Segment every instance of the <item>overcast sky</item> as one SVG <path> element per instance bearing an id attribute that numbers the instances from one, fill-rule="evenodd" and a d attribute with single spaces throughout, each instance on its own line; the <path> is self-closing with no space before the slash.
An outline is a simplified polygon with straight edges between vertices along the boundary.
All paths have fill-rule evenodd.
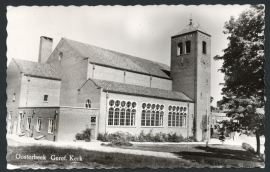
<path id="1" fill-rule="evenodd" d="M 190 15 L 192 13 L 193 22 L 200 24 L 204 30 L 212 36 L 211 41 L 212 45 L 211 50 L 211 56 L 219 55 L 223 54 L 222 50 L 226 48 L 228 43 L 227 36 L 223 34 L 224 27 L 224 23 L 230 19 L 230 16 L 238 17 L 241 12 L 249 7 L 249 5 L 216 5 L 186 6 L 182 5 L 176 6 L 155 6 L 101 6 L 91 7 L 87 6 L 79 7 L 61 7 L 7 7 L 7 17 L 8 21 L 7 30 L 8 34 L 7 41 L 7 51 L 8 65 L 11 58 L 15 58 L 36 61 L 38 60 L 39 42 L 40 36 L 45 36 L 53 38 L 53 50 L 62 37 L 104 48 L 166 64 L 170 66 L 170 49 L 171 43 L 170 37 L 178 32 L 189 23 Z M 211 73 L 211 94 L 214 98 L 213 106 L 216 106 L 216 102 L 222 98 L 221 93 L 222 86 L 218 86 L 223 80 L 224 75 L 217 71 L 222 65 L 222 61 L 214 61 L 212 58 Z"/>

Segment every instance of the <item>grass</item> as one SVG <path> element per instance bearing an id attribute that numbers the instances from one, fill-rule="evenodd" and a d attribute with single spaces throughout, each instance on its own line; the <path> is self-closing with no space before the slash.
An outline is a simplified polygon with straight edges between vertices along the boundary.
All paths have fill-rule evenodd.
<path id="1" fill-rule="evenodd" d="M 155 157 L 135 155 L 116 153 L 110 153 L 77 149 L 60 148 L 43 146 L 22 146 L 18 147 L 8 147 L 7 160 L 8 164 L 17 165 L 23 168 L 31 168 L 35 167 L 44 168 L 44 167 L 51 168 L 109 168 L 169 168 L 192 167 L 200 167 L 201 165 L 184 160 L 180 159 L 172 159 Z M 54 154 L 60 156 L 69 155 L 82 156 L 83 160 L 82 162 L 72 163 L 64 161 L 54 161 L 50 160 L 50 156 Z M 16 154 L 27 155 L 45 155 L 47 159 L 46 161 L 34 160 L 18 160 L 15 158 Z"/>
<path id="2" fill-rule="evenodd" d="M 127 154 L 112 152 L 109 153 L 79 149 L 65 148 L 42 146 L 25 146 L 13 147 L 9 146 L 7 150 L 7 162 L 10 164 L 17 165 L 23 168 L 44 168 L 44 167 L 53 169 L 58 168 L 62 168 L 66 169 L 71 168 L 156 168 L 189 168 L 193 167 L 197 168 L 208 167 L 212 168 L 229 167 L 234 167 L 239 168 L 243 167 L 248 168 L 264 166 L 264 162 L 258 158 L 255 157 L 240 147 L 235 146 L 215 145 L 211 145 L 207 149 L 205 146 L 197 145 L 147 145 L 135 144 L 131 147 L 121 147 L 127 149 L 134 149 L 173 153 L 179 157 L 179 159 L 173 158 L 166 158 L 146 156 Z M 62 156 L 67 155 L 82 156 L 83 162 L 58 161 L 53 161 L 49 158 L 52 155 Z M 34 160 L 18 160 L 15 158 L 16 154 L 27 155 L 45 155 L 47 160 L 46 161 Z"/>
<path id="3" fill-rule="evenodd" d="M 257 157 L 253 154 L 248 151 L 244 150 L 241 146 L 217 145 L 210 145 L 207 147 L 203 145 L 186 144 L 178 145 L 168 144 L 170 145 L 162 145 L 140 144 L 134 144 L 134 147 L 121 147 L 127 149 L 134 149 L 151 151 L 162 152 L 168 152 L 172 153 L 176 155 L 180 158 L 194 162 L 208 165 L 209 167 L 213 166 L 234 167 L 244 167 L 249 168 L 256 167 L 260 167 L 264 166 L 264 161 L 261 157 Z"/>

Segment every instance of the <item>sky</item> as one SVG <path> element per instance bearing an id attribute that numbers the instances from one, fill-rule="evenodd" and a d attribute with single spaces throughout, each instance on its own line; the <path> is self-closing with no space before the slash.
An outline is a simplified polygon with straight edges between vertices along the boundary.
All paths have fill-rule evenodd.
<path id="1" fill-rule="evenodd" d="M 224 54 L 222 50 L 226 48 L 228 44 L 227 35 L 223 34 L 224 26 L 225 22 L 230 20 L 231 15 L 237 18 L 242 11 L 249 8 L 249 5 L 212 5 L 188 6 L 180 5 L 176 6 L 158 5 L 151 6 L 94 6 L 96 7 L 87 6 L 77 7 L 73 6 L 65 7 L 61 6 L 43 7 L 34 6 L 32 7 L 21 6 L 17 7 L 7 7 L 7 21 L 8 19 L 7 31 L 8 35 L 7 40 L 7 51 L 8 65 L 12 58 L 34 61 L 38 61 L 38 56 L 40 36 L 45 36 L 53 38 L 53 50 L 56 46 L 62 37 L 119 52 L 166 64 L 170 66 L 171 42 L 171 37 L 188 25 L 192 13 L 192 22 L 199 23 L 206 32 L 211 35 L 211 57 Z M 211 96 L 215 98 L 211 105 L 216 106 L 216 102 L 222 99 L 220 83 L 224 82 L 224 75 L 217 70 L 222 67 L 222 61 L 215 61 L 211 58 Z"/>

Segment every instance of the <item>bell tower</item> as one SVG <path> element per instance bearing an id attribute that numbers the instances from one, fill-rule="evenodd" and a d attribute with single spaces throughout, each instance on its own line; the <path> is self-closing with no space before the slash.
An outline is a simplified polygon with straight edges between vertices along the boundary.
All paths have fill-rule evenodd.
<path id="1" fill-rule="evenodd" d="M 190 18 L 190 23 L 183 29 L 178 33 L 171 37 L 171 68 L 172 86 L 172 90 L 182 92 L 194 100 L 194 114 L 189 114 L 193 116 L 193 124 L 192 128 L 193 134 L 198 141 L 207 140 L 210 136 L 209 125 L 208 127 L 210 110 L 211 70 L 211 35 L 205 32 L 199 24 L 194 24 Z"/>

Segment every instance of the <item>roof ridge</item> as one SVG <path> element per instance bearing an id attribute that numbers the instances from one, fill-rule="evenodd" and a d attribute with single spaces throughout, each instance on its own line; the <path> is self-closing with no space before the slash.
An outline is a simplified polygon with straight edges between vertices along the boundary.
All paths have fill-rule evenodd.
<path id="1" fill-rule="evenodd" d="M 167 64 L 159 62 L 154 61 L 147 59 L 146 59 L 139 57 L 127 54 L 112 50 L 105 48 L 100 47 L 93 45 L 92 45 L 88 43 L 81 42 L 74 40 L 66 38 L 62 38 L 66 40 L 72 41 L 83 44 L 97 48 L 104 50 L 110 51 L 116 53 L 132 57 L 144 60 L 155 63 L 166 65 L 169 67 Z M 72 48 L 77 49 L 73 47 L 69 44 Z M 81 56 L 83 56 L 82 54 Z"/>

